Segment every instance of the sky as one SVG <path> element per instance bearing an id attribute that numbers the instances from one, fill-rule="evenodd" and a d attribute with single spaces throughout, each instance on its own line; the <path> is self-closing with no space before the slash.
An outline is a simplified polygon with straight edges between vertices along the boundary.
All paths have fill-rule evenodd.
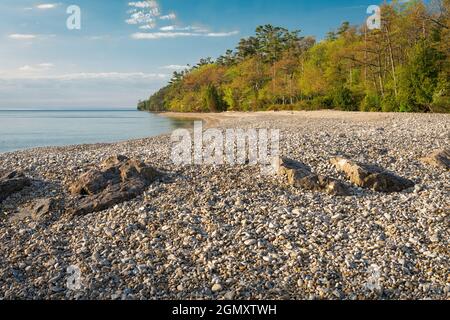
<path id="1" fill-rule="evenodd" d="M 377 4 L 380 0 L 276 0 L 174 0 L 142 1 L 108 0 L 76 0 L 51 2 L 27 0 L 0 0 L 0 109 L 62 107 L 134 107 L 140 99 L 145 99 L 167 83 L 174 71 L 182 69 L 187 65 L 195 65 L 201 58 L 210 57 L 216 58 L 227 50 L 235 47 L 240 38 L 251 36 L 258 25 L 267 24 L 302 30 L 302 34 L 315 36 L 319 41 L 331 30 L 336 29 L 344 20 L 356 25 L 364 23 L 368 16 L 366 12 L 369 5 Z M 79 19 L 73 19 L 75 11 L 66 12 L 70 5 L 76 5 L 80 10 Z M 81 29 L 73 28 L 79 20 Z"/>

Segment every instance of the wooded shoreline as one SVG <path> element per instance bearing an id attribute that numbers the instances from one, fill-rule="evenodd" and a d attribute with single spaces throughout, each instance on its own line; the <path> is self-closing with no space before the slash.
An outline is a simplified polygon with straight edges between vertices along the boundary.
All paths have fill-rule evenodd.
<path id="1" fill-rule="evenodd" d="M 291 31 L 287 29 L 270 25 L 259 26 L 253 36 L 241 40 L 235 50 L 229 50 L 217 59 L 204 58 L 196 65 L 181 72 L 175 72 L 169 84 L 138 105 L 139 110 L 157 111 L 191 112 L 298 110 L 334 109 L 343 111 L 416 112 L 441 113 L 450 112 L 450 18 L 450 0 L 438 0 L 438 10 L 420 0 L 381 5 L 382 24 L 379 30 L 368 30 L 366 25 L 353 26 L 345 22 L 336 30 L 330 32 L 323 41 L 317 41 L 315 37 L 302 35 L 300 30 Z"/>

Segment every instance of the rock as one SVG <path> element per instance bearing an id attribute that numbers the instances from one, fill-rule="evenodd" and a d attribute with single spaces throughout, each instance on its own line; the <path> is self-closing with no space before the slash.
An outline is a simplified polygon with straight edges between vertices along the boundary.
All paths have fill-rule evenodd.
<path id="1" fill-rule="evenodd" d="M 321 191 L 326 192 L 331 195 L 342 196 L 347 196 L 351 195 L 351 192 L 347 185 L 341 182 L 331 178 L 322 176 L 312 173 L 308 167 L 302 163 L 291 159 L 277 157 L 273 161 L 273 165 L 278 175 L 284 177 L 290 185 L 307 190 L 314 191 Z"/>
<path id="2" fill-rule="evenodd" d="M 34 220 L 41 220 L 51 215 L 52 211 L 53 210 L 54 210 L 56 205 L 56 201 L 53 199 L 47 198 L 49 199 L 41 199 L 37 200 L 30 205 L 29 208 L 31 215 Z"/>
<path id="3" fill-rule="evenodd" d="M 226 300 L 230 300 L 229 301 L 234 299 L 235 295 L 236 294 L 232 291 L 228 291 L 224 296 L 225 301 Z"/>
<path id="4" fill-rule="evenodd" d="M 248 240 L 247 240 L 243 243 L 247 246 L 251 246 L 256 244 L 258 242 L 254 239 L 250 239 Z"/>
<path id="5" fill-rule="evenodd" d="M 135 159 L 130 159 L 132 160 L 127 161 L 119 167 L 120 172 L 120 176 L 123 182 L 137 178 L 152 182 L 159 178 L 160 174 L 157 170 L 152 167 L 148 166 L 141 162 Z"/>
<path id="6" fill-rule="evenodd" d="M 438 234 L 434 234 L 430 237 L 430 241 L 434 243 L 440 242 L 439 241 L 439 236 Z"/>
<path id="7" fill-rule="evenodd" d="M 111 169 L 106 170 L 102 171 L 94 169 L 84 174 L 75 182 L 69 187 L 69 191 L 70 191 L 72 195 L 81 195 L 85 196 L 90 195 L 94 195 L 102 191 L 110 184 L 115 184 L 120 183 L 119 172 Z"/>
<path id="8" fill-rule="evenodd" d="M 447 170 L 450 170 L 450 149 L 443 149 L 441 150 L 437 150 L 432 153 L 426 157 L 422 158 L 421 161 L 422 163 Z"/>
<path id="9" fill-rule="evenodd" d="M 113 229 L 109 228 L 108 227 L 105 231 L 105 233 L 108 237 L 112 238 L 114 237 L 116 233 Z"/>
<path id="10" fill-rule="evenodd" d="M 22 173 L 16 171 L 12 171 L 0 176 L 0 203 L 6 199 L 13 194 L 18 192 L 31 185 L 31 180 Z"/>
<path id="11" fill-rule="evenodd" d="M 347 185 L 343 183 L 340 181 L 332 179 L 329 179 L 328 183 L 325 186 L 326 192 L 331 195 L 342 196 L 350 196 L 352 193 Z"/>
<path id="12" fill-rule="evenodd" d="M 212 287 L 212 292 L 220 292 L 222 289 L 222 285 L 220 284 L 214 284 Z"/>
<path id="13" fill-rule="evenodd" d="M 69 187 L 70 192 L 77 197 L 71 206 L 66 210 L 68 214 L 73 216 L 84 215 L 105 210 L 123 202 L 131 200 L 143 193 L 145 189 L 161 175 L 159 171 L 135 159 L 129 159 L 123 156 L 114 156 L 101 163 L 99 169 L 93 169 L 84 174 Z"/>
<path id="14" fill-rule="evenodd" d="M 319 176 L 318 176 L 314 174 L 310 173 L 310 175 L 302 177 L 301 174 L 295 173 L 293 178 L 289 181 L 290 184 L 298 188 L 302 188 L 307 190 L 316 191 L 320 191 L 323 189 L 322 188 Z"/>
<path id="15" fill-rule="evenodd" d="M 272 164 L 275 170 L 278 175 L 286 177 L 290 185 L 294 185 L 295 181 L 309 176 L 311 175 L 311 171 L 307 166 L 300 162 L 286 158 L 278 157 L 274 157 Z"/>
<path id="16" fill-rule="evenodd" d="M 115 167 L 127 161 L 129 159 L 125 156 L 121 155 L 115 155 L 110 157 L 101 163 L 100 167 L 105 170 L 106 170 L 112 167 Z"/>
<path id="17" fill-rule="evenodd" d="M 356 185 L 363 188 L 372 189 L 379 192 L 389 193 L 402 191 L 406 189 L 414 187 L 415 184 L 410 180 L 400 177 L 377 166 L 364 164 L 356 162 L 343 158 L 338 157 L 331 159 L 331 163 L 340 171 L 345 173 L 350 181 Z"/>

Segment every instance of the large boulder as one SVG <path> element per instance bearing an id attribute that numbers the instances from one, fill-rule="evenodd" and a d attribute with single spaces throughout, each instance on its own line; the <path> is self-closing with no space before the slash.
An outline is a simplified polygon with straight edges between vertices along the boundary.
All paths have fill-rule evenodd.
<path id="1" fill-rule="evenodd" d="M 348 196 L 352 194 L 348 186 L 337 180 L 319 175 L 313 173 L 309 168 L 309 167 L 302 163 L 291 159 L 277 157 L 273 159 L 273 166 L 277 174 L 285 179 L 288 184 L 295 187 L 311 191 L 325 192 L 331 195 L 342 196 Z"/>
<path id="2" fill-rule="evenodd" d="M 114 156 L 101 163 L 99 167 L 90 170 L 81 176 L 69 186 L 69 190 L 76 198 L 66 211 L 71 215 L 84 215 L 105 210 L 117 204 L 131 200 L 142 194 L 148 186 L 161 176 L 160 172 L 154 168 L 136 159 L 129 159 L 124 156 Z"/>
<path id="3" fill-rule="evenodd" d="M 0 203 L 6 199 L 13 194 L 18 192 L 31 185 L 31 180 L 22 173 L 16 171 L 12 171 L 5 174 L 0 174 Z"/>
<path id="4" fill-rule="evenodd" d="M 18 221 L 24 219 L 22 218 L 30 217 L 34 220 L 40 222 L 45 221 L 54 217 L 56 213 L 60 212 L 61 207 L 56 199 L 50 198 L 42 198 L 40 199 L 36 199 L 32 201 L 26 205 L 18 209 L 17 213 L 11 216 L 11 221 Z"/>
<path id="5" fill-rule="evenodd" d="M 427 165 L 430 165 L 438 168 L 442 168 L 446 170 L 450 170 L 450 149 L 440 149 L 442 150 L 437 150 L 433 152 L 429 155 L 421 159 L 421 162 Z"/>
<path id="6" fill-rule="evenodd" d="M 344 173 L 351 182 L 360 187 L 374 190 L 374 191 L 387 193 L 398 192 L 414 187 L 415 183 L 410 180 L 400 177 L 377 166 L 359 163 L 348 159 L 338 157 L 331 159 L 331 163 L 336 167 L 336 169 Z"/>

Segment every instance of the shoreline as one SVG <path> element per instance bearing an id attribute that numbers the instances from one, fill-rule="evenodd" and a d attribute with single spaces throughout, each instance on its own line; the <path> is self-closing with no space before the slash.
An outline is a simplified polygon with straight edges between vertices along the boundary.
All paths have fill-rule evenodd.
<path id="1" fill-rule="evenodd" d="M 360 122 L 369 121 L 380 121 L 398 117 L 408 117 L 408 115 L 413 115 L 427 117 L 433 117 L 442 116 L 450 119 L 450 114 L 400 113 L 366 112 L 354 112 L 331 110 L 318 110 L 314 111 L 269 111 L 247 112 L 236 112 L 208 113 L 191 113 L 169 112 L 149 112 L 155 115 L 176 120 L 198 120 L 204 122 L 204 129 L 219 127 L 222 125 L 229 125 L 233 126 L 233 121 L 246 121 L 246 125 L 250 122 L 257 123 L 261 121 L 269 121 L 288 117 L 299 120 L 310 119 L 329 119 Z M 82 147 L 85 148 L 96 147 L 102 147 L 119 144 L 138 142 L 142 140 L 147 139 L 162 137 L 170 135 L 170 132 L 152 136 L 108 142 L 82 143 L 68 144 L 70 145 L 32 147 L 18 150 L 0 152 L 0 155 L 33 151 L 39 152 L 41 150 L 53 150 Z M 144 113 L 149 111 L 140 111 Z"/>
<path id="2" fill-rule="evenodd" d="M 401 115 L 401 113 L 364 112 L 354 112 L 331 110 L 317 110 L 315 111 L 260 111 L 252 112 L 230 111 L 219 113 L 193 113 L 171 112 L 156 112 L 153 113 L 165 117 L 176 119 L 196 119 L 204 121 L 206 123 L 206 127 L 216 127 L 225 122 L 235 120 L 249 119 L 258 120 L 267 120 L 292 116 L 296 118 L 302 118 L 302 117 L 315 119 L 318 118 L 332 118 L 356 120 L 366 121 L 369 120 L 380 120 L 389 118 L 389 116 Z"/>
<path id="3" fill-rule="evenodd" d="M 364 112 L 354 112 L 331 110 L 318 110 L 314 111 L 269 111 L 247 112 L 229 112 L 215 113 L 192 113 L 170 112 L 149 112 L 158 116 L 182 120 L 198 120 L 204 122 L 204 129 L 219 127 L 222 125 L 229 125 L 233 126 L 234 121 L 245 121 L 247 126 L 249 122 L 257 123 L 261 121 L 268 121 L 282 119 L 288 117 L 299 120 L 310 119 L 329 119 L 360 122 L 369 121 L 380 121 L 398 117 L 408 117 L 408 115 L 413 115 L 427 117 L 443 116 L 445 118 L 450 118 L 450 114 L 400 113 Z M 38 152 L 42 150 L 63 150 L 69 148 L 73 149 L 78 147 L 89 148 L 110 146 L 112 145 L 137 142 L 147 139 L 162 137 L 170 135 L 170 132 L 165 133 L 152 136 L 108 142 L 85 143 L 56 146 L 51 145 L 38 147 L 33 147 L 17 150 L 0 152 L 0 155 L 19 153 L 34 151 Z M 144 113 L 149 111 L 140 111 Z"/>
<path id="4" fill-rule="evenodd" d="M 208 128 L 216 126 L 220 124 L 223 119 L 223 115 L 219 113 L 192 113 L 170 112 L 155 112 L 154 114 L 164 117 L 175 119 L 186 119 L 203 121 Z"/>

